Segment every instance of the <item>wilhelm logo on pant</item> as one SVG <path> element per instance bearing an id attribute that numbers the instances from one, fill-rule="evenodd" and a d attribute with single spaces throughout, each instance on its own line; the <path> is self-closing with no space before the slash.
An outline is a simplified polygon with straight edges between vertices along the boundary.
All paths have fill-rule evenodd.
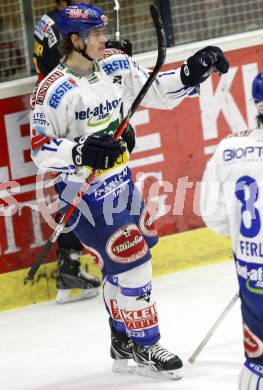
<path id="1" fill-rule="evenodd" d="M 148 247 L 145 241 L 138 228 L 135 224 L 130 224 L 116 231 L 108 240 L 106 246 L 106 250 L 110 258 L 114 261 L 118 263 L 130 263 L 140 259 L 144 257 L 148 250 Z"/>
<path id="2" fill-rule="evenodd" d="M 156 308 L 156 304 L 154 302 L 154 304 L 143 309 L 131 311 L 123 310 L 121 310 L 121 314 L 126 326 L 129 330 L 142 329 L 143 329 L 158 325 L 158 317 Z"/>

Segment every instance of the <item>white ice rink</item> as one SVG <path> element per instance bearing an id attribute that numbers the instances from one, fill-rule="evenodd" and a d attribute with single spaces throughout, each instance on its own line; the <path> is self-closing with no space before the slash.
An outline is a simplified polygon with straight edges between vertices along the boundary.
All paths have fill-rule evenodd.
<path id="1" fill-rule="evenodd" d="M 190 365 L 187 360 L 236 292 L 237 286 L 233 262 L 225 263 L 198 268 L 154 279 L 154 285 L 159 314 L 159 319 L 162 336 L 161 344 L 179 355 L 185 362 L 184 378 L 179 381 L 145 378 L 134 375 L 120 375 L 111 372 L 111 360 L 109 355 L 110 335 L 106 313 L 104 309 L 102 296 L 90 300 L 63 305 L 58 305 L 53 302 L 0 313 L 0 390 L 7 390 L 157 390 L 167 389 L 190 390 L 236 390 L 238 377 L 243 361 L 241 322 L 239 300 L 215 333 L 197 359 L 195 365 Z"/>

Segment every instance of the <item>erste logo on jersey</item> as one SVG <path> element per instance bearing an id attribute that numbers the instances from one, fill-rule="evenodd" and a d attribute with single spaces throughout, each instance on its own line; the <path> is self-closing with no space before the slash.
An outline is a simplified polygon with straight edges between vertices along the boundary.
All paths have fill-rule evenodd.
<path id="1" fill-rule="evenodd" d="M 99 104 L 99 105 L 92 108 L 87 108 L 87 111 L 82 110 L 84 111 L 75 112 L 75 120 L 88 120 L 88 122 L 87 123 L 89 127 L 94 127 L 99 126 L 108 122 L 109 122 L 112 116 L 112 111 L 116 109 L 121 101 L 121 99 L 115 99 L 111 101 L 110 102 L 108 99 L 104 102 Z"/>
<path id="2" fill-rule="evenodd" d="M 120 69 L 122 70 L 126 70 L 130 68 L 130 66 L 129 61 L 125 58 L 121 58 L 119 59 L 115 59 L 104 64 L 102 67 L 106 74 L 109 75 L 115 72 Z"/>
<path id="3" fill-rule="evenodd" d="M 52 94 L 49 100 L 49 104 L 51 107 L 56 109 L 58 106 L 62 98 L 67 92 L 76 87 L 77 87 L 77 84 L 75 80 L 73 79 L 67 79 L 58 85 Z"/>
<path id="4" fill-rule="evenodd" d="M 107 240 L 106 246 L 106 250 L 110 258 L 114 261 L 118 263 L 130 263 L 138 260 L 143 258 L 146 254 L 148 250 L 148 247 L 143 237 L 138 228 L 135 224 L 130 224 L 118 230 Z"/>

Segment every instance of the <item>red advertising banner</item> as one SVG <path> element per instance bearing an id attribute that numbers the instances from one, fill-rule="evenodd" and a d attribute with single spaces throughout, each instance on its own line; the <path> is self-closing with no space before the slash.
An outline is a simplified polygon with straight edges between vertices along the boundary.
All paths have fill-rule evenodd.
<path id="1" fill-rule="evenodd" d="M 215 74 L 202 85 L 199 97 L 185 99 L 181 104 L 172 110 L 160 110 L 141 108 L 134 116 L 132 123 L 135 127 L 137 138 L 136 148 L 133 153 L 131 163 L 133 174 L 138 186 L 142 192 L 150 210 L 155 215 L 158 232 L 163 235 L 184 231 L 202 226 L 202 222 L 198 209 L 198 189 L 206 161 L 212 154 L 218 142 L 230 132 L 236 132 L 256 126 L 256 112 L 251 96 L 251 86 L 253 78 L 263 67 L 263 46 L 257 46 L 233 51 L 227 53 L 231 66 L 228 74 L 221 77 Z M 48 225 L 42 218 L 36 200 L 36 168 L 30 157 L 29 117 L 30 113 L 29 102 L 29 94 L 1 100 L 0 127 L 1 125 L 0 140 L 1 149 L 0 158 L 0 274 L 30 266 L 40 251 L 51 231 Z M 47 202 L 55 199 L 55 192 L 51 187 L 44 191 Z M 165 65 L 164 70 L 178 68 L 179 63 Z M 55 259 L 54 248 L 46 261 L 50 261 Z"/>

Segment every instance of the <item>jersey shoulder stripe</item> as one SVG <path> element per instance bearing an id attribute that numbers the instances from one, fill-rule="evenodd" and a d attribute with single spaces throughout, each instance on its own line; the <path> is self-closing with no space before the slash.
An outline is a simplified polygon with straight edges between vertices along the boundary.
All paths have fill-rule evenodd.
<path id="1" fill-rule="evenodd" d="M 225 138 L 238 137 L 245 137 L 249 136 L 252 132 L 252 130 L 248 129 L 246 130 L 245 130 L 235 133 L 230 134 Z"/>
<path id="2" fill-rule="evenodd" d="M 51 72 L 51 73 L 40 85 L 38 89 L 36 94 L 36 98 L 35 103 L 39 105 L 43 105 L 45 98 L 49 88 L 55 83 L 55 81 L 64 76 L 64 73 L 60 71 L 56 70 L 57 71 Z"/>
<path id="3" fill-rule="evenodd" d="M 61 71 L 57 68 L 47 76 L 47 77 L 40 85 L 37 91 L 36 98 L 36 105 L 44 105 L 48 104 L 51 107 L 55 109 L 57 108 L 64 97 L 66 95 L 72 90 L 77 87 L 80 87 L 75 77 L 71 74 L 65 74 L 65 72 Z"/>
<path id="4" fill-rule="evenodd" d="M 103 60 L 113 55 L 120 54 L 125 55 L 125 53 L 121 50 L 113 48 L 107 48 L 109 49 L 105 49 L 104 55 L 102 59 Z"/>

